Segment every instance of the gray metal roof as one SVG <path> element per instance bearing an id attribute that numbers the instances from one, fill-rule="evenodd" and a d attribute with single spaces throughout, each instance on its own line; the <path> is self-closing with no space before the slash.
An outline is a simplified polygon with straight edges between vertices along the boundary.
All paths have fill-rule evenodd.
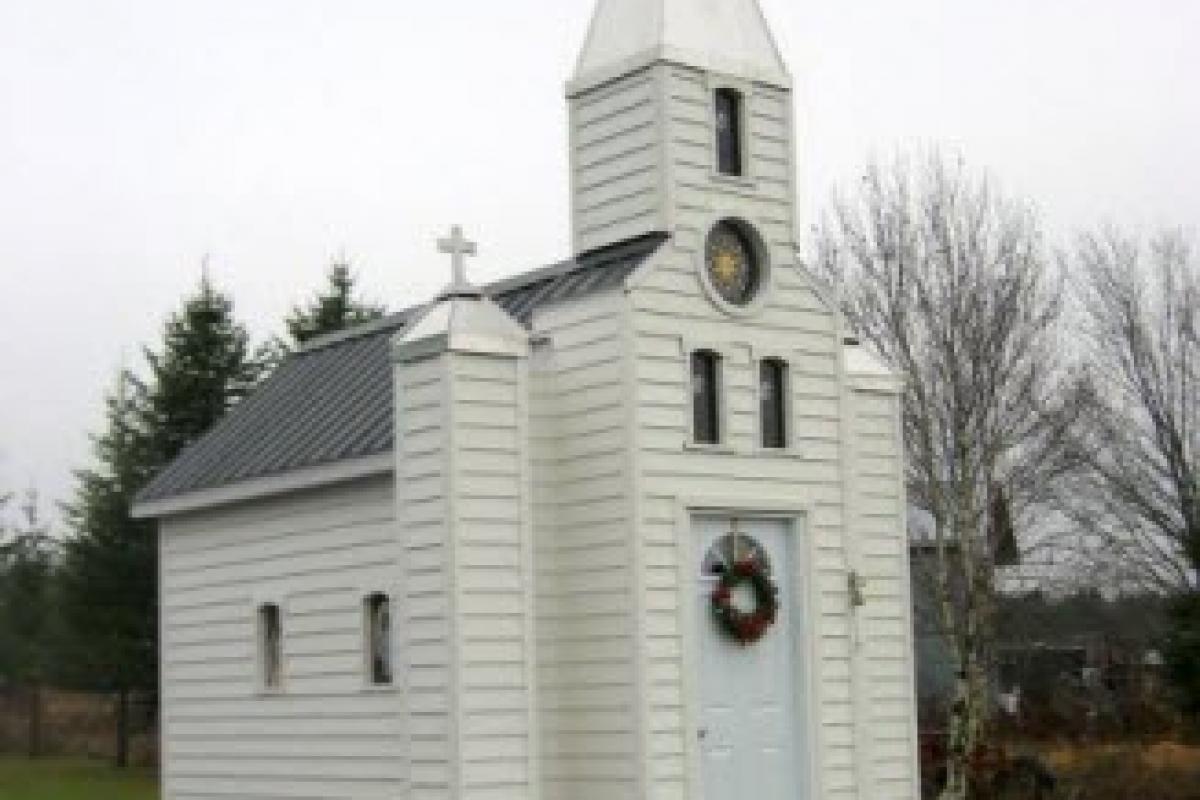
<path id="1" fill-rule="evenodd" d="M 290 357 L 255 391 L 155 477 L 136 499 L 138 505 L 333 463 L 391 452 L 393 445 L 393 389 L 390 341 L 421 311 L 419 306 L 348 331 L 317 339 Z M 484 289 L 504 310 L 527 326 L 536 308 L 617 287 L 662 244 L 666 236 L 653 235 L 494 283 Z"/>

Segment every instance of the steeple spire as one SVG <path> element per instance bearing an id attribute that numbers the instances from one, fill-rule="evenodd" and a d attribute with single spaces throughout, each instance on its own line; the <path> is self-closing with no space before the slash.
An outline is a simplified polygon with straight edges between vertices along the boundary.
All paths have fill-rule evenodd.
<path id="1" fill-rule="evenodd" d="M 589 31 L 569 89 L 574 94 L 653 62 L 668 61 L 790 89 L 790 75 L 756 0 L 598 0 Z"/>

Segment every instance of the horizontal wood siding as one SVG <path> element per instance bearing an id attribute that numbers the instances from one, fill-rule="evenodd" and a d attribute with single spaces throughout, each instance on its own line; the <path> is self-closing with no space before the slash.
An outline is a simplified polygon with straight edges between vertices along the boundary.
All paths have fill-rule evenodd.
<path id="1" fill-rule="evenodd" d="M 403 550 L 400 603 L 395 616 L 405 695 L 404 731 L 409 762 L 409 784 L 405 798 L 452 799 L 456 786 L 457 731 L 455 717 L 454 605 L 451 586 L 454 552 L 450 544 L 448 511 L 449 480 L 446 455 L 449 447 L 448 376 L 442 359 L 430 359 L 397 366 L 395 374 L 397 464 L 396 485 L 400 534 Z"/>
<path id="2" fill-rule="evenodd" d="M 391 477 L 384 477 L 164 520 L 161 527 L 164 797 L 170 800 L 197 800 L 213 798 L 396 798 L 402 789 L 405 767 L 401 729 L 401 697 L 396 691 L 367 689 L 362 641 L 364 596 L 374 591 L 394 592 L 400 556 L 396 532 Z M 278 603 L 283 616 L 284 688 L 276 695 L 259 691 L 255 618 L 259 603 Z"/>
<path id="3" fill-rule="evenodd" d="M 610 293 L 541 312 L 534 320 L 535 331 L 550 340 L 533 358 L 532 438 L 534 449 L 534 474 L 537 652 L 543 800 L 619 800 L 636 797 L 638 762 L 632 609 L 635 584 L 631 568 L 631 529 L 627 405 L 621 389 L 626 366 L 622 334 L 623 296 Z"/>
<path id="4" fill-rule="evenodd" d="M 858 613 L 862 636 L 862 700 L 866 715 L 864 734 L 871 752 L 865 796 L 909 798 L 916 782 L 915 767 L 913 641 L 909 571 L 900 476 L 901 465 L 898 429 L 898 397 L 866 390 L 851 393 L 853 440 L 854 485 L 857 497 L 855 521 L 859 568 L 864 581 L 865 604 Z"/>
<path id="5" fill-rule="evenodd" d="M 812 509 L 801 530 L 812 539 L 809 573 L 816 589 L 808 634 L 814 640 L 817 663 L 809 665 L 823 691 L 808 707 L 819 725 L 816 759 L 823 767 L 824 798 L 853 797 L 853 743 L 849 661 L 851 649 L 848 609 L 839 391 L 836 322 L 793 268 L 777 268 L 774 294 L 759 316 L 745 321 L 720 315 L 697 286 L 695 245 L 677 239 L 633 293 L 636 359 L 638 376 L 637 427 L 639 442 L 640 534 L 648 586 L 643 665 L 649 682 L 652 798 L 688 798 L 686 747 L 693 733 L 684 729 L 683 652 L 681 605 L 681 570 L 695 567 L 680 563 L 678 506 L 680 498 L 745 498 L 747 507 L 762 499 L 781 500 Z M 722 353 L 728 446 L 720 454 L 689 450 L 691 397 L 687 355 L 691 346 L 717 346 Z M 756 358 L 768 355 L 786 359 L 791 373 L 791 449 L 785 453 L 763 453 L 757 448 L 758 414 Z"/>
<path id="6" fill-rule="evenodd" d="M 663 230 L 661 180 L 661 128 L 656 83 L 650 70 L 644 70 L 570 101 L 571 162 L 573 238 L 576 252 L 583 252 L 652 231 Z"/>
<path id="7" fill-rule="evenodd" d="M 860 793 L 860 775 L 899 774 L 899 762 L 884 763 L 876 752 L 858 752 L 857 708 L 854 625 L 846 577 L 852 568 L 856 475 L 845 440 L 850 436 L 838 321 L 795 264 L 795 175 L 792 102 L 789 92 L 764 86 L 745 85 L 747 175 L 739 180 L 713 174 L 713 85 L 704 73 L 676 65 L 660 68 L 667 103 L 666 144 L 672 239 L 634 279 L 631 296 L 636 383 L 638 531 L 648 595 L 640 657 L 650 704 L 650 797 L 671 800 L 694 797 L 687 757 L 695 731 L 685 730 L 684 669 L 682 618 L 680 576 L 697 565 L 680 563 L 679 499 L 718 497 L 752 507 L 756 499 L 778 500 L 809 508 L 803 534 L 811 538 L 808 594 L 811 605 L 808 631 L 815 663 L 806 665 L 819 688 L 807 707 L 814 726 L 810 739 L 821 798 L 887 797 L 896 800 L 910 796 L 900 777 L 886 784 L 887 791 Z M 710 227 L 721 217 L 737 217 L 753 225 L 762 237 L 771 267 L 770 286 L 763 306 L 748 316 L 725 315 L 708 298 L 700 278 L 705 240 Z M 696 347 L 713 348 L 723 356 L 724 442 L 718 453 L 689 448 L 691 418 L 688 355 Z M 758 446 L 757 362 L 764 357 L 783 357 L 790 369 L 789 451 L 765 454 Z M 901 566 L 893 557 L 871 561 L 871 569 L 893 572 L 874 587 L 881 592 L 892 589 Z M 895 504 L 877 506 L 876 526 L 899 527 L 901 516 Z M 894 655 L 898 667 L 910 662 L 894 643 L 872 642 L 871 647 Z M 890 705 L 891 735 L 898 735 L 909 711 Z M 897 684 L 885 682 L 866 690 L 893 698 L 904 697 Z M 878 614 L 896 620 L 894 606 Z"/>
<path id="8" fill-rule="evenodd" d="M 753 221 L 770 247 L 788 247 L 789 259 L 794 238 L 794 195 L 796 179 L 792 155 L 792 106 L 789 92 L 764 86 L 749 86 L 742 105 L 745 118 L 745 177 L 733 179 L 715 175 L 714 86 L 703 72 L 680 66 L 662 67 L 661 77 L 668 102 L 666 137 L 669 201 L 674 230 L 703 235 L 714 215 L 732 215 Z"/>
<path id="9" fill-rule="evenodd" d="M 528 797 L 532 754 L 531 706 L 532 664 L 527 643 L 527 563 L 526 544 L 528 483 L 525 366 L 523 360 L 464 354 L 449 355 L 453 430 L 453 503 L 455 587 L 458 706 L 458 749 L 461 774 L 460 791 L 454 796 L 462 800 L 504 800 Z"/>

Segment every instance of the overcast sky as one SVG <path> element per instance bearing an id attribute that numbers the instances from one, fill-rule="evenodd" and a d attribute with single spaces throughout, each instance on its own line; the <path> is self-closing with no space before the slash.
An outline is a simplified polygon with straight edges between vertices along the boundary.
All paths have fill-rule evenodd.
<path id="1" fill-rule="evenodd" d="M 203 256 L 257 337 L 278 331 L 285 311 L 317 288 L 331 256 L 343 251 L 354 260 L 367 295 L 396 309 L 430 297 L 449 277 L 432 241 L 452 222 L 462 223 L 482 247 L 472 274 L 483 281 L 568 255 L 564 84 L 582 40 L 592 0 L 0 0 L 0 492 L 36 484 L 53 500 L 70 491 L 70 469 L 89 459 L 87 432 L 101 425 L 101 400 L 123 358 L 136 367 L 139 343 L 154 341 L 165 315 L 197 281 Z M 1200 2 L 1175 0 L 761 0 L 797 81 L 802 223 L 811 222 L 835 184 L 854 179 L 870 155 L 933 142 L 948 145 L 1041 208 L 1051 234 L 1065 241 L 1078 228 L 1113 220 L 1137 228 L 1200 225 Z"/>

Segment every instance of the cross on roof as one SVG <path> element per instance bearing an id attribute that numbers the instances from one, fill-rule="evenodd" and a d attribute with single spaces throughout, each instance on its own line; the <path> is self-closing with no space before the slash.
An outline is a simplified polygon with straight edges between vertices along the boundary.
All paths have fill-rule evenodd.
<path id="1" fill-rule="evenodd" d="M 438 248 L 439 252 L 450 255 L 452 266 L 452 281 L 451 290 L 469 288 L 465 273 L 465 261 L 467 256 L 477 256 L 477 244 L 465 238 L 461 226 L 454 225 L 448 238 L 438 240 Z"/>

